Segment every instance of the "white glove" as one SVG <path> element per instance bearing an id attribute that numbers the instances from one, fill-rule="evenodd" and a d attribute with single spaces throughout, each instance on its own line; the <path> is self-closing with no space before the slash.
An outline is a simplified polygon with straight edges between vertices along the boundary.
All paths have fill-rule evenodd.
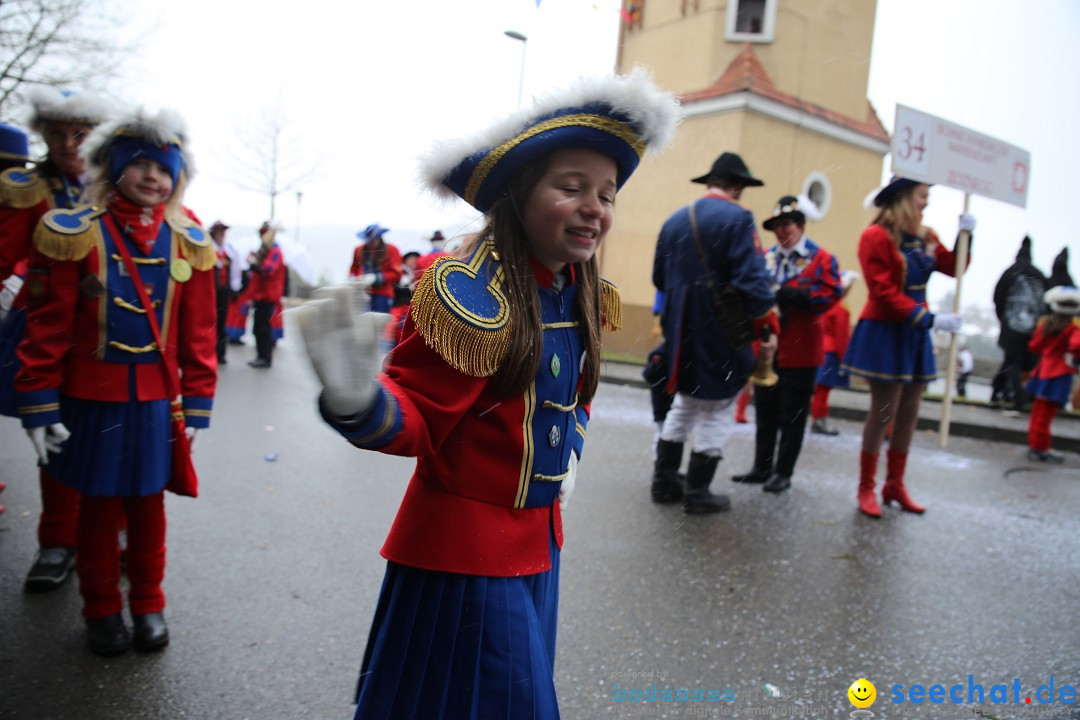
<path id="1" fill-rule="evenodd" d="M 378 277 L 376 273 L 364 273 L 357 278 L 356 281 L 359 286 L 365 290 L 375 285 Z"/>
<path id="2" fill-rule="evenodd" d="M 934 316 L 932 329 L 955 334 L 960 331 L 962 324 L 962 319 L 960 315 L 952 313 L 939 313 Z"/>
<path id="3" fill-rule="evenodd" d="M 188 442 L 189 450 L 193 452 L 196 439 L 200 428 L 198 428 L 187 426 L 185 429 L 185 434 Z"/>
<path id="4" fill-rule="evenodd" d="M 971 213 L 961 213 L 959 216 L 959 230 L 963 231 L 972 232 L 975 230 L 976 224 L 976 219 Z"/>
<path id="5" fill-rule="evenodd" d="M 560 509 L 565 512 L 570 496 L 575 488 L 576 478 L 576 473 L 578 462 L 577 454 L 573 450 L 571 453 L 567 475 L 562 482 L 559 493 Z"/>
<path id="6" fill-rule="evenodd" d="M 13 304 L 15 298 L 23 285 L 23 279 L 16 275 L 12 275 L 7 278 L 0 290 L 0 320 L 6 317 Z"/>
<path id="7" fill-rule="evenodd" d="M 317 299 L 294 310 L 312 366 L 324 389 L 324 403 L 328 411 L 340 417 L 353 417 L 369 408 L 375 396 L 375 378 L 381 366 L 380 341 L 390 314 L 362 312 L 361 308 L 366 302 L 366 294 L 350 286 L 339 286 L 316 289 L 314 295 Z"/>
<path id="8" fill-rule="evenodd" d="M 41 465 L 48 465 L 48 452 L 60 453 L 61 449 L 61 444 L 70 437 L 70 431 L 61 423 L 55 423 L 50 425 L 27 429 L 26 431 L 32 443 L 39 458 Z"/>

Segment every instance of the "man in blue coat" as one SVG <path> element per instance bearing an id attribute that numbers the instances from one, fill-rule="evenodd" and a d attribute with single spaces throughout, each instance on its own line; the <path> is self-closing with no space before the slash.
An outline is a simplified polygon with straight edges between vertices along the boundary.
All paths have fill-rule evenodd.
<path id="1" fill-rule="evenodd" d="M 651 494 L 654 502 L 683 502 L 683 511 L 689 514 L 716 513 L 730 508 L 729 498 L 708 491 L 734 420 L 725 411 L 746 382 L 755 364 L 752 347 L 729 337 L 715 311 L 716 301 L 729 286 L 740 294 L 754 337 L 760 337 L 765 327 L 772 329 L 770 339 L 761 342 L 759 352 L 775 353 L 779 326 L 771 283 L 765 267 L 752 213 L 737 204 L 744 188 L 763 186 L 736 153 L 725 152 L 715 161 L 709 172 L 691 181 L 708 186 L 704 196 L 674 213 L 665 223 L 658 238 L 652 278 L 656 288 L 666 294 L 661 326 L 667 343 L 668 391 L 676 396 L 672 407 L 665 419 L 658 443 Z M 684 487 L 678 476 L 684 443 L 692 431 L 695 438 Z"/>

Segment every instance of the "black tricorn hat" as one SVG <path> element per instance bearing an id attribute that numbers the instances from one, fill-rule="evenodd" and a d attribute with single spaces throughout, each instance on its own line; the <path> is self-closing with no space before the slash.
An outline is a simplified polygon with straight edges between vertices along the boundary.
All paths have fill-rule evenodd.
<path id="1" fill-rule="evenodd" d="M 778 200 L 776 205 L 773 210 L 771 216 L 762 223 L 765 230 L 772 230 L 776 223 L 783 219 L 790 219 L 799 225 L 805 225 L 806 217 L 803 211 L 798 208 L 799 202 L 795 196 L 785 195 Z"/>
<path id="2" fill-rule="evenodd" d="M 763 181 L 755 178 L 740 156 L 731 152 L 725 152 L 716 159 L 708 173 L 697 178 L 693 178 L 690 182 L 706 184 L 711 180 L 733 179 L 743 183 L 748 186 L 764 186 Z"/>

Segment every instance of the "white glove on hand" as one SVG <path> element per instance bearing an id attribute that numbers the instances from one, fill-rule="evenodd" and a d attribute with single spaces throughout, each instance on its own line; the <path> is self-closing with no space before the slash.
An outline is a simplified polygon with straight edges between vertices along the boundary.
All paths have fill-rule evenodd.
<path id="1" fill-rule="evenodd" d="M 340 417 L 352 417 L 368 409 L 374 399 L 375 389 L 374 381 L 382 362 L 379 346 L 385 325 L 390 319 L 390 314 L 362 312 L 360 308 L 366 304 L 366 294 L 350 286 L 339 285 L 319 289 L 313 294 L 317 299 L 294 310 L 312 366 L 324 389 L 324 403 L 328 411 Z"/>
<path id="2" fill-rule="evenodd" d="M 952 313 L 939 313 L 934 316 L 932 329 L 955 334 L 960 331 L 962 324 L 962 319 L 960 315 Z"/>
<path id="3" fill-rule="evenodd" d="M 189 427 L 185 427 L 185 433 L 188 443 L 189 451 L 193 452 L 197 436 L 200 429 L 198 428 L 187 426 Z"/>
<path id="4" fill-rule="evenodd" d="M 50 425 L 27 429 L 26 432 L 32 443 L 42 466 L 48 464 L 48 452 L 60 453 L 63 442 L 70 438 L 70 431 L 61 423 L 55 423 Z"/>
<path id="5" fill-rule="evenodd" d="M 564 512 L 566 510 L 570 496 L 575 488 L 578 461 L 577 454 L 571 450 L 570 460 L 566 478 L 562 482 L 559 494 L 560 509 Z"/>
<path id="6" fill-rule="evenodd" d="M 976 224 L 976 219 L 971 213 L 963 213 L 959 215 L 959 230 L 963 231 L 972 232 L 975 230 Z"/>
<path id="7" fill-rule="evenodd" d="M 373 286 L 376 282 L 378 277 L 376 273 L 365 273 L 356 278 L 356 283 L 362 288 L 366 290 Z"/>
<path id="8" fill-rule="evenodd" d="M 4 281 L 2 289 L 0 289 L 0 321 L 5 317 L 12 306 L 15 298 L 23 285 L 23 279 L 16 275 L 11 275 Z"/>

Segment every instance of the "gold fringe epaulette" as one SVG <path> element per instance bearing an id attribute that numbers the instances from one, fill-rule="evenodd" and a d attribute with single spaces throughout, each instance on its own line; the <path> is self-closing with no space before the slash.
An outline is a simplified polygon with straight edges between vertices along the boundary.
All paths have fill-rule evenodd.
<path id="1" fill-rule="evenodd" d="M 489 377 L 497 371 L 508 350 L 510 325 L 509 306 L 502 291 L 503 273 L 490 243 L 483 243 L 469 260 L 465 261 L 450 257 L 441 258 L 424 272 L 414 291 L 411 314 L 417 330 L 427 345 L 456 370 L 473 377 Z"/>
<path id="2" fill-rule="evenodd" d="M 79 261 L 86 257 L 92 247 L 102 240 L 99 223 L 91 222 L 104 213 L 104 209 L 91 205 L 83 205 L 70 209 L 56 209 L 49 212 L 43 217 L 34 234 L 34 244 L 38 251 L 52 259 L 62 261 Z"/>
<path id="3" fill-rule="evenodd" d="M 621 297 L 618 287 L 606 280 L 600 279 L 600 298 L 602 326 L 608 330 L 614 331 L 622 329 L 622 310 Z"/>
<path id="4" fill-rule="evenodd" d="M 15 209 L 23 209 L 33 207 L 46 199 L 49 193 L 48 185 L 35 169 L 28 170 L 23 168 L 9 168 L 0 173 L 0 204 Z"/>
<path id="5" fill-rule="evenodd" d="M 194 270 L 204 271 L 209 270 L 215 266 L 217 258 L 215 248 L 209 235 L 203 228 L 186 216 L 171 215 L 166 219 L 173 231 L 179 235 L 181 239 L 179 246 L 182 255 L 191 265 Z"/>

